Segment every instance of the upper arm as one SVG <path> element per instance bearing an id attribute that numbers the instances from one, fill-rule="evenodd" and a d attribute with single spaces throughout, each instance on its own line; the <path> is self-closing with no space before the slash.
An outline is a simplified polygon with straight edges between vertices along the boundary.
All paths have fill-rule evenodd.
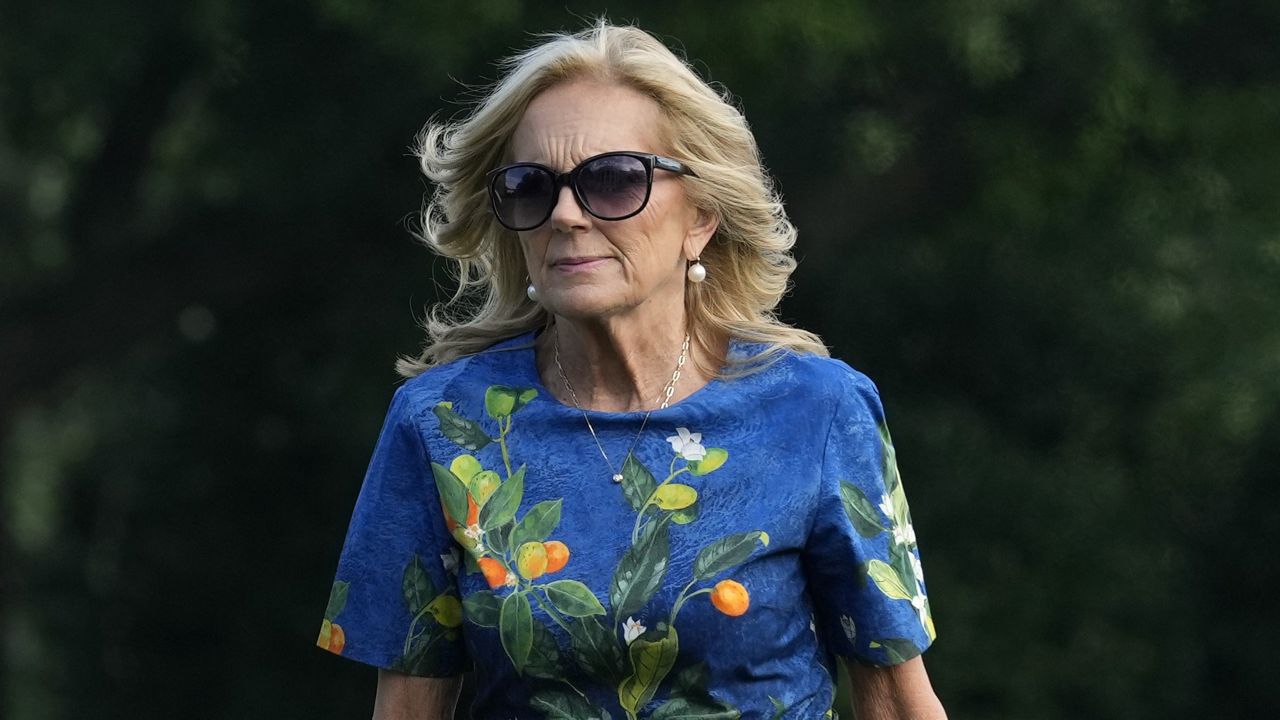
<path id="1" fill-rule="evenodd" d="M 922 658 L 918 656 L 905 662 L 885 667 L 868 666 L 856 663 L 848 663 L 848 670 L 851 683 L 855 715 L 858 720 L 945 720 L 946 713 L 931 686 Z"/>
<path id="2" fill-rule="evenodd" d="M 388 670 L 379 669 L 378 680 L 373 716 L 373 720 L 452 720 L 461 684 L 461 677 L 419 677 Z"/>

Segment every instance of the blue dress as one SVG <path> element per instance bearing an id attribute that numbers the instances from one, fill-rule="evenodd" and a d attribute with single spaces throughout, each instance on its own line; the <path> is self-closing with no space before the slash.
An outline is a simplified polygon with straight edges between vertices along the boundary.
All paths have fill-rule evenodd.
<path id="1" fill-rule="evenodd" d="M 831 715 L 836 655 L 875 665 L 897 664 L 924 652 L 935 636 L 913 528 L 877 390 L 870 380 L 838 360 L 792 353 L 747 378 L 713 381 L 669 408 L 654 411 L 638 439 L 643 413 L 588 412 L 604 449 L 619 467 L 607 466 L 578 410 L 559 402 L 539 381 L 531 332 L 430 370 L 402 384 L 394 395 L 353 514 L 318 640 L 319 647 L 361 662 L 420 676 L 452 676 L 475 668 L 474 718 L 584 719 L 589 718 L 817 718 Z M 754 348 L 734 342 L 731 353 L 748 353 Z"/>

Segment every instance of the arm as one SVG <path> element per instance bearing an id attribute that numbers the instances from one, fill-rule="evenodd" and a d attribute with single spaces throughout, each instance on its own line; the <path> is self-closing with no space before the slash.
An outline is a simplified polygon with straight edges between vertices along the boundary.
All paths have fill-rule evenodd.
<path id="1" fill-rule="evenodd" d="M 852 689 L 856 720 L 946 720 L 945 711 L 933 691 L 921 657 L 918 656 L 906 662 L 888 667 L 875 667 L 849 663 L 848 668 Z"/>
<path id="2" fill-rule="evenodd" d="M 435 678 L 413 676 L 392 671 L 379 669 L 373 720 L 452 720 L 461 685 L 461 677 Z"/>

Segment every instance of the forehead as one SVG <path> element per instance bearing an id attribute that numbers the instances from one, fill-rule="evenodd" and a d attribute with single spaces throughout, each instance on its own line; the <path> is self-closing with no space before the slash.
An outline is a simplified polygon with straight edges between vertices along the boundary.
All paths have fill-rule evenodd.
<path id="1" fill-rule="evenodd" d="M 596 81 L 580 80 L 557 84 L 537 95 L 528 106 L 512 137 L 510 152 L 513 161 L 542 163 L 565 170 L 587 157 L 604 152 L 626 150 L 660 153 L 662 115 L 657 103 L 647 96 L 628 87 Z"/>

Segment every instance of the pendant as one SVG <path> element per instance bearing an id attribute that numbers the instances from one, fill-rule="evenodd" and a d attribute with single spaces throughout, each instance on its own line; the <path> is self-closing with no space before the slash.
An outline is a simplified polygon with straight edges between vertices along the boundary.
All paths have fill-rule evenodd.
<path id="1" fill-rule="evenodd" d="M 624 479 L 622 474 L 618 473 L 612 476 L 613 483 L 621 483 Z"/>

